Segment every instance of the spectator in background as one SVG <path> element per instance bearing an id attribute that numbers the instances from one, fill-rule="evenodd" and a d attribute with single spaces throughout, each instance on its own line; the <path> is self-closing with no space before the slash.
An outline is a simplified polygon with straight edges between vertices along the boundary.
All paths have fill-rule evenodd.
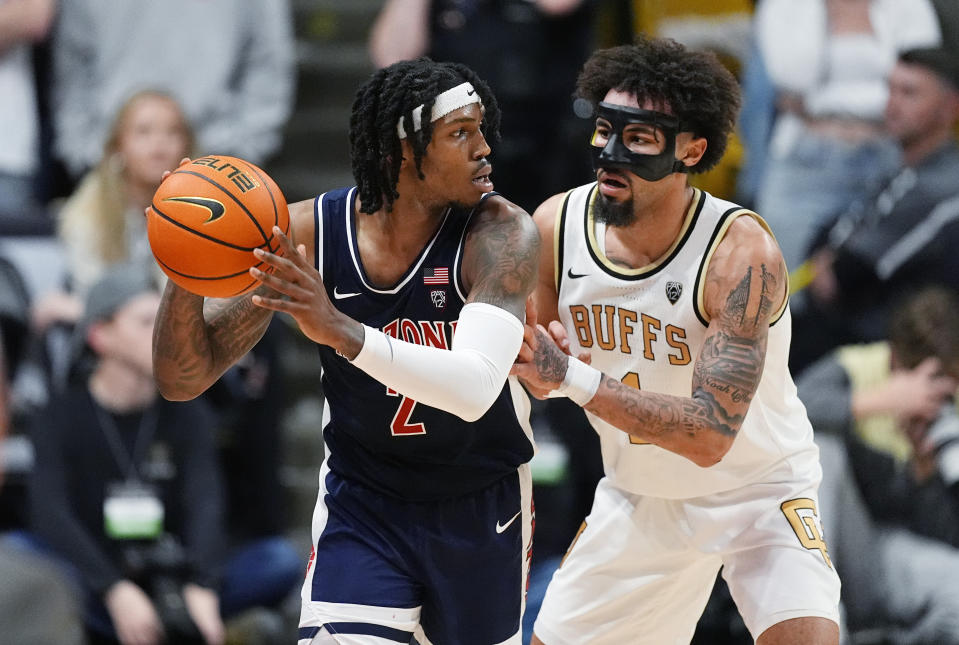
<path id="1" fill-rule="evenodd" d="M 763 214 L 777 238 L 790 272 L 801 265 L 814 233 L 826 218 L 848 206 L 895 164 L 895 152 L 883 135 L 881 124 L 887 93 L 887 78 L 899 52 L 909 48 L 939 45 L 941 32 L 930 0 L 762 0 L 757 9 L 755 28 L 760 53 L 778 93 L 778 113 L 769 142 L 766 169 L 758 191 L 756 209 Z"/>
<path id="2" fill-rule="evenodd" d="M 59 237 L 66 248 L 68 271 L 73 289 L 82 296 L 109 266 L 128 261 L 154 270 L 155 264 L 146 235 L 144 212 L 160 183 L 163 172 L 194 151 L 194 133 L 178 102 L 169 94 L 153 90 L 143 90 L 129 97 L 120 107 L 107 134 L 98 165 L 86 177 L 60 211 Z"/>
<path id="3" fill-rule="evenodd" d="M 885 113 L 886 129 L 901 146 L 902 165 L 877 192 L 857 202 L 816 234 L 810 265 L 812 275 L 804 309 L 795 318 L 791 365 L 797 371 L 832 347 L 844 343 L 881 340 L 887 327 L 890 311 L 895 302 L 924 284 L 943 284 L 959 292 L 959 214 L 959 150 L 953 132 L 959 117 L 959 56 L 938 48 L 904 51 L 891 75 L 889 98 Z"/>
<path id="4" fill-rule="evenodd" d="M 53 19 L 56 5 L 55 0 L 0 0 L 0 98 L 0 167 L 0 223 L 6 225 L 8 221 L 32 214 L 38 209 L 34 196 L 34 181 L 39 155 L 39 120 L 31 52 L 32 44 L 45 38 Z"/>
<path id="5" fill-rule="evenodd" d="M 32 526 L 37 536 L 76 571 L 87 602 L 86 621 L 93 633 L 117 637 L 121 643 L 160 643 L 164 632 L 171 642 L 196 642 L 198 629 L 206 643 L 222 643 L 224 632 L 217 591 L 223 543 L 221 486 L 213 440 L 212 419 L 202 403 L 171 404 L 158 396 L 152 374 L 151 346 L 153 323 L 160 295 L 144 272 L 116 266 L 88 291 L 84 315 L 75 335 L 81 364 L 90 363 L 91 371 L 54 396 L 32 426 L 36 457 L 31 493 Z M 189 618 L 177 609 L 184 605 Z"/>
<path id="6" fill-rule="evenodd" d="M 888 642 L 901 643 L 959 644 L 959 430 L 955 397 L 959 376 L 959 297 L 948 289 L 928 288 L 915 294 L 894 312 L 887 341 L 842 347 L 813 364 L 796 383 L 823 452 L 824 477 L 821 493 L 830 549 L 843 580 L 843 598 L 851 631 L 886 625 Z"/>
<path id="7" fill-rule="evenodd" d="M 34 309 L 34 326 L 40 333 L 56 322 L 72 326 L 81 315 L 83 295 L 108 267 L 120 263 L 132 263 L 160 275 L 147 240 L 144 212 L 160 182 L 163 172 L 190 154 L 194 146 L 193 132 L 179 105 L 170 95 L 154 90 L 143 90 L 128 98 L 120 107 L 107 134 L 99 163 L 84 178 L 59 212 L 58 236 L 64 250 L 66 276 L 70 289 L 43 295 Z"/>
<path id="8" fill-rule="evenodd" d="M 87 292 L 84 314 L 74 336 L 77 371 L 65 391 L 55 392 L 47 408 L 34 419 L 32 433 L 36 454 L 31 493 L 32 534 L 19 539 L 36 550 L 55 554 L 77 578 L 85 596 L 87 623 L 93 634 L 118 637 L 122 643 L 157 643 L 164 632 L 170 643 L 221 643 L 224 638 L 223 618 L 233 617 L 250 608 L 272 608 L 282 602 L 302 580 L 302 559 L 277 538 L 246 536 L 231 543 L 225 529 L 223 478 L 215 443 L 215 421 L 204 401 L 172 403 L 158 397 L 152 371 L 152 331 L 160 295 L 152 279 L 140 267 L 121 265 L 109 269 Z"/>
<path id="9" fill-rule="evenodd" d="M 198 145 L 203 151 L 235 155 L 259 164 L 278 148 L 282 129 L 291 109 L 294 79 L 291 22 L 287 0 L 166 0 L 126 0 L 120 3 L 105 3 L 94 0 L 72 0 L 64 3 L 53 39 L 53 103 L 56 153 L 76 178 L 100 160 L 102 143 L 112 117 L 126 98 L 144 87 L 165 89 L 180 102 L 197 132 Z"/>
<path id="10" fill-rule="evenodd" d="M 387 0 L 371 31 L 369 46 L 372 61 L 379 68 L 401 60 L 427 55 L 436 61 L 463 62 L 488 82 L 502 109 L 501 140 L 492 158 L 497 191 L 530 212 L 547 195 L 587 180 L 590 176 L 589 158 L 578 152 L 581 140 L 589 134 L 590 126 L 573 112 L 572 94 L 579 67 L 591 51 L 596 0 Z"/>

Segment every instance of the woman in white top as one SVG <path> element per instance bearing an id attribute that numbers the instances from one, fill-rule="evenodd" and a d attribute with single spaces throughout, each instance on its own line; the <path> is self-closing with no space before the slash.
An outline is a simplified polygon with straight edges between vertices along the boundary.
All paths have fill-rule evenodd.
<path id="1" fill-rule="evenodd" d="M 887 95 L 887 77 L 900 51 L 917 46 L 934 46 L 940 43 L 940 26 L 930 0 L 763 0 L 756 11 L 756 36 L 761 56 L 777 92 L 779 114 L 773 128 L 765 172 L 757 197 L 757 210 L 765 217 L 776 236 L 791 272 L 802 263 L 813 235 L 823 220 L 846 207 L 896 165 L 896 150 L 883 134 L 881 123 Z"/>

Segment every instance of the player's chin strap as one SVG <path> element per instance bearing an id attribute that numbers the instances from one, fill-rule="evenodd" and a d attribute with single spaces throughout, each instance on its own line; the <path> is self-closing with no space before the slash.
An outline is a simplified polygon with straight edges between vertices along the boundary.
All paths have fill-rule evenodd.
<path id="1" fill-rule="evenodd" d="M 452 112 L 473 103 L 478 103 L 483 110 L 482 101 L 470 82 L 464 82 L 437 95 L 434 101 L 430 122 L 435 121 Z M 424 108 L 424 103 L 413 109 L 412 114 L 413 130 L 419 132 L 422 128 L 422 115 Z M 397 125 L 397 133 L 400 139 L 407 138 L 407 133 L 404 123 L 409 117 L 404 114 L 399 119 Z"/>

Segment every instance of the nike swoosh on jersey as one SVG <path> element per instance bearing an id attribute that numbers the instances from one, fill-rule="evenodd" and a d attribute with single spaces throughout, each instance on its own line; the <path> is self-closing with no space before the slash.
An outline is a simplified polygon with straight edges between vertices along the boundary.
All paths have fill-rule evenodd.
<path id="1" fill-rule="evenodd" d="M 334 298 L 338 300 L 343 299 L 354 297 L 361 294 L 358 292 L 354 292 L 342 293 L 338 291 L 338 286 L 334 288 L 334 293 L 333 291 Z"/>
<path id="2" fill-rule="evenodd" d="M 511 518 L 504 524 L 500 524 L 498 520 L 495 529 L 498 534 L 503 533 L 520 515 L 522 511 L 519 511 Z"/>
<path id="3" fill-rule="evenodd" d="M 170 197 L 162 199 L 165 202 L 172 201 L 192 204 L 206 209 L 210 211 L 210 217 L 203 223 L 210 223 L 222 217 L 225 213 L 225 208 L 222 203 L 214 199 L 202 197 L 196 197 L 185 196 L 181 197 Z"/>
<path id="4" fill-rule="evenodd" d="M 567 276 L 571 279 L 576 279 L 584 277 L 585 277 L 589 274 L 581 274 L 573 273 L 571 268 L 569 268 L 567 272 Z"/>

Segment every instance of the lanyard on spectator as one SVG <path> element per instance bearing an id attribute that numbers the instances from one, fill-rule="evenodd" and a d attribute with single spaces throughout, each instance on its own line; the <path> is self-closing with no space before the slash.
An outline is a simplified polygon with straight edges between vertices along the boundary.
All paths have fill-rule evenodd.
<path id="1" fill-rule="evenodd" d="M 136 468 L 136 462 L 142 446 L 148 445 L 155 433 L 157 426 L 158 414 L 157 405 L 152 405 L 143 412 L 139 422 L 132 450 L 129 454 L 124 447 L 120 432 L 113 416 L 94 401 L 94 407 L 100 425 L 115 460 L 121 472 L 126 471 L 125 476 L 127 481 L 138 481 L 139 477 Z"/>

